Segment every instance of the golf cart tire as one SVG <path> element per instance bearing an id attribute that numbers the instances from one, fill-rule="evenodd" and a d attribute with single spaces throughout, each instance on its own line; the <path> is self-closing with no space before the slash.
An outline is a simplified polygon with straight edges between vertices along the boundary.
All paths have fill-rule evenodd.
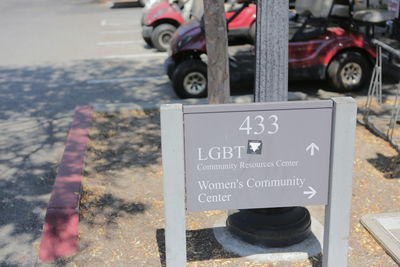
<path id="1" fill-rule="evenodd" d="M 358 91 L 366 87 L 371 75 L 371 66 L 367 58 L 360 53 L 356 51 L 347 51 L 349 52 L 344 52 L 337 55 L 334 58 L 330 63 L 327 70 L 327 76 L 329 84 L 337 91 Z M 341 73 L 343 68 L 347 65 L 353 62 L 361 67 L 361 78 L 358 83 L 354 84 L 346 84 L 343 79 Z"/>
<path id="2" fill-rule="evenodd" d="M 161 36 L 164 34 L 170 34 L 172 37 L 172 34 L 176 31 L 176 27 L 170 24 L 161 24 L 157 26 L 156 26 L 153 31 L 151 35 L 151 41 L 153 45 L 158 51 L 163 52 L 167 51 L 168 47 L 169 47 L 169 43 L 163 43 L 160 37 Z"/>
<path id="3" fill-rule="evenodd" d="M 202 98 L 207 96 L 207 65 L 202 61 L 198 59 L 193 59 L 182 62 L 178 65 L 174 72 L 172 76 L 172 82 L 173 88 L 178 97 L 182 99 L 189 98 Z M 184 82 L 186 77 L 192 73 L 196 73 L 194 72 L 199 72 L 205 77 L 205 81 L 206 85 L 204 90 L 196 94 L 190 92 L 185 89 Z"/>
<path id="4" fill-rule="evenodd" d="M 153 47 L 154 47 L 152 42 L 151 39 L 152 38 L 143 37 L 143 39 L 148 46 Z"/>

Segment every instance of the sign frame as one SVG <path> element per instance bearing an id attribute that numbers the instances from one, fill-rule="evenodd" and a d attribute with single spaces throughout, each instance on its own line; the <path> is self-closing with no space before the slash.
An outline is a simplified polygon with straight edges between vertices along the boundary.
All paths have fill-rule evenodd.
<path id="1" fill-rule="evenodd" d="M 325 216 L 322 267 L 347 266 L 347 256 L 350 220 L 350 213 L 352 185 L 352 170 L 354 149 L 357 106 L 355 100 L 349 97 L 332 98 L 333 106 L 331 149 L 328 189 L 328 203 L 325 207 Z M 164 191 L 165 231 L 166 266 L 186 266 L 187 255 L 186 250 L 186 205 L 185 184 L 184 131 L 183 104 L 167 104 L 161 106 L 161 115 L 162 161 L 164 173 L 163 187 Z"/>

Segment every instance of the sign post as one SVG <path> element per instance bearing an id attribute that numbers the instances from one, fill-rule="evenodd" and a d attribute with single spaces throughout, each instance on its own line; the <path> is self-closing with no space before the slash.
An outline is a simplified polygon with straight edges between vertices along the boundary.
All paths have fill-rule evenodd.
<path id="1" fill-rule="evenodd" d="M 161 108 L 161 121 L 162 129 L 161 133 L 162 143 L 162 160 L 164 176 L 163 178 L 165 221 L 165 239 L 166 261 L 166 266 L 177 267 L 186 266 L 186 236 L 185 205 L 184 151 L 183 118 L 182 105 L 163 105 Z"/>
<path id="2" fill-rule="evenodd" d="M 344 98 L 334 98 L 335 105 L 333 116 L 332 142 L 330 172 L 330 191 L 328 203 L 325 209 L 324 238 L 323 251 L 323 267 L 340 266 L 347 266 L 347 255 L 349 234 L 350 218 L 350 212 L 352 192 L 352 171 L 354 152 L 355 131 L 357 108 L 354 99 L 342 97 Z"/>
<path id="3" fill-rule="evenodd" d="M 356 115 L 356 104 L 352 98 L 336 98 L 329 101 L 308 101 L 292 102 L 195 106 L 183 106 L 179 104 L 163 105 L 161 109 L 162 150 L 164 173 L 164 193 L 166 224 L 166 266 L 186 266 L 186 243 L 185 210 L 196 211 L 224 209 L 282 207 L 301 205 L 326 205 L 323 267 L 346 266 L 351 192 L 352 164 Z"/>

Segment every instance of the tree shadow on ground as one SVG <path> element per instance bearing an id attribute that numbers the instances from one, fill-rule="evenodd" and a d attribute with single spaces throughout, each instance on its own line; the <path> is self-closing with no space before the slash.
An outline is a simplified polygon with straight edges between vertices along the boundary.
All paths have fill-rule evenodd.
<path id="1" fill-rule="evenodd" d="M 138 167 L 143 168 L 156 164 L 160 164 L 161 158 L 160 118 L 158 110 L 149 110 L 145 111 L 139 111 L 135 116 L 135 111 L 122 117 L 120 112 L 107 113 L 103 113 L 101 118 L 96 119 L 96 127 L 99 131 L 91 134 L 91 138 L 93 146 L 89 146 L 88 151 L 93 153 L 93 164 L 92 168 L 95 173 L 102 173 L 116 170 L 120 170 L 127 167 Z M 86 170 L 84 175 L 91 175 L 90 170 Z M 123 140 L 121 143 L 117 140 Z"/>
<path id="2" fill-rule="evenodd" d="M 201 261 L 209 259 L 218 259 L 236 258 L 241 257 L 233 253 L 226 251 L 218 242 L 214 237 L 213 228 L 205 228 L 207 229 L 194 230 L 186 231 L 187 247 L 187 261 Z M 156 229 L 156 237 L 159 249 L 160 259 L 162 266 L 166 266 L 165 257 L 165 229 Z"/>
<path id="3" fill-rule="evenodd" d="M 214 235 L 214 228 L 207 228 L 203 229 L 195 230 L 190 230 L 186 231 L 187 253 L 187 262 L 203 261 L 213 259 L 219 259 L 240 258 L 241 256 L 231 252 L 225 250 L 222 246 L 216 239 Z M 165 229 L 156 229 L 156 239 L 158 244 L 160 259 L 161 266 L 166 267 L 165 240 Z M 310 257 L 309 259 L 311 266 L 316 267 L 321 267 L 322 265 L 321 254 L 315 257 Z M 223 227 L 217 227 L 220 228 L 225 228 Z"/>
<path id="4" fill-rule="evenodd" d="M 383 173 L 384 177 L 388 179 L 400 179 L 400 155 L 388 157 L 380 153 L 378 153 L 376 158 L 368 159 L 366 160 L 371 164 L 378 170 Z"/>
<path id="5" fill-rule="evenodd" d="M 142 213 L 146 210 L 146 206 L 142 203 L 128 202 L 120 198 L 116 197 L 111 194 L 105 194 L 98 197 L 94 196 L 94 193 L 90 191 L 83 191 L 82 199 L 92 199 L 89 201 L 82 201 L 80 207 L 80 221 L 90 226 L 98 225 L 102 225 L 107 226 L 115 224 L 117 218 L 122 216 L 125 214 L 135 214 Z M 96 220 L 96 218 L 101 218 L 101 220 Z"/>
<path id="6" fill-rule="evenodd" d="M 71 64 L 61 65 L 43 65 L 23 67 L 0 67 L 0 127 L 1 131 L 0 144 L 0 215 L 0 230 L 0 261 L 3 266 L 11 266 L 18 262 L 36 262 L 36 249 L 32 244 L 37 242 L 41 235 L 44 215 L 57 171 L 58 162 L 62 153 L 69 126 L 76 106 L 97 104 L 124 103 L 143 101 L 154 103 L 175 98 L 174 94 L 165 81 L 136 80 L 132 82 L 112 83 L 94 83 L 89 81 L 119 77 L 132 77 L 139 73 L 144 76 L 151 76 L 155 73 L 159 73 L 162 68 L 157 60 L 150 59 L 145 63 L 132 60 L 94 60 L 78 61 Z M 27 260 L 21 260 L 17 254 L 9 251 L 10 246 L 18 247 L 20 252 L 27 254 Z M 130 206 L 124 206 L 120 202 L 121 207 L 129 210 Z"/>
<path id="7" fill-rule="evenodd" d="M 147 79 L 124 82 L 101 82 L 108 79 L 115 78 L 146 77 L 163 74 L 162 61 L 150 58 L 144 65 L 142 61 L 130 60 L 122 61 L 116 60 L 87 60 L 68 65 L 52 65 L 11 68 L 0 67 L 0 119 L 10 119 L 22 114 L 34 118 L 38 116 L 49 118 L 62 115 L 80 105 L 108 103 L 127 103 L 145 101 L 156 103 L 163 100 L 176 99 L 172 89 L 167 86 L 167 79 L 151 80 Z M 156 81 L 158 86 L 153 86 Z"/>

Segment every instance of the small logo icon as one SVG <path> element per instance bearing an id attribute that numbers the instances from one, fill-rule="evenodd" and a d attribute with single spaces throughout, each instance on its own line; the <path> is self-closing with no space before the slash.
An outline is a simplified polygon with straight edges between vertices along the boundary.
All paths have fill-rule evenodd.
<path id="1" fill-rule="evenodd" d="M 247 150 L 247 154 L 261 154 L 262 152 L 262 141 L 258 140 L 249 140 L 248 143 Z"/>

